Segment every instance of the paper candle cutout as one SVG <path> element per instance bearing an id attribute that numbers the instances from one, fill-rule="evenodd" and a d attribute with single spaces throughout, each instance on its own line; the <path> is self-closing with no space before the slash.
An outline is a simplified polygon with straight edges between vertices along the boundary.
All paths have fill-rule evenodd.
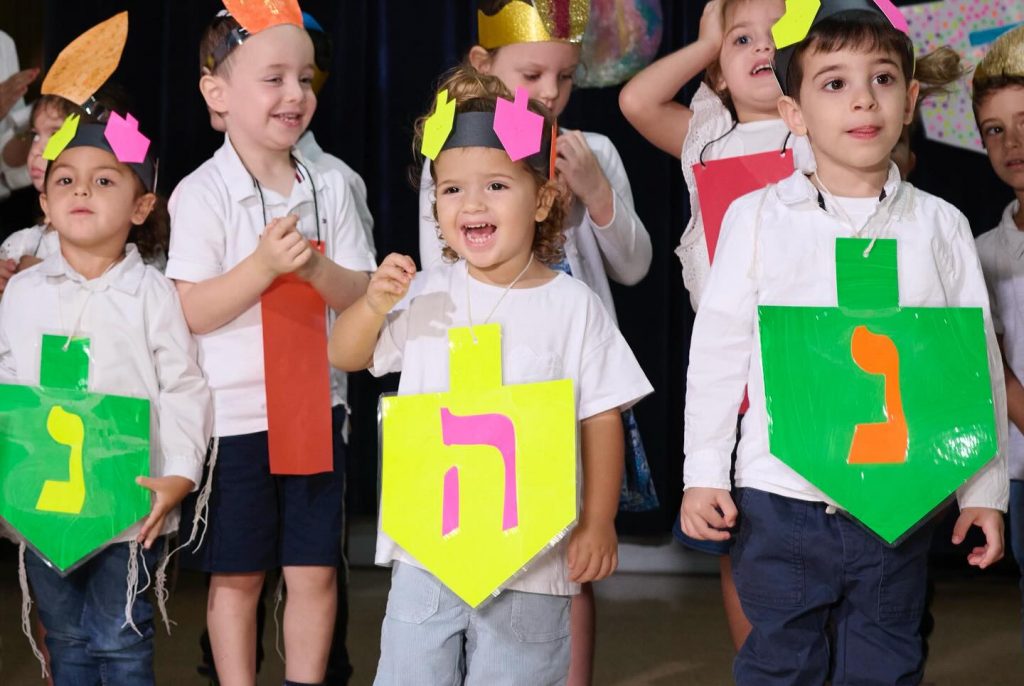
<path id="1" fill-rule="evenodd" d="M 223 4 L 228 11 L 243 28 L 251 34 L 255 34 L 270 27 L 283 24 L 290 24 L 303 28 L 303 19 L 301 10 L 296 0 L 223 0 Z"/>
<path id="2" fill-rule="evenodd" d="M 55 160 L 64 150 L 74 137 L 77 132 L 78 126 L 80 119 L 80 115 L 76 113 L 72 113 L 66 117 L 60 128 L 51 136 L 44 149 L 43 154 L 43 158 L 49 161 Z"/>
<path id="3" fill-rule="evenodd" d="M 150 405 L 148 400 L 100 394 L 83 390 L 87 385 L 89 339 L 73 339 L 65 351 L 66 336 L 43 336 L 39 387 L 0 384 L 0 516 L 61 573 L 66 573 L 149 513 L 150 492 L 135 483 L 136 476 L 149 474 L 150 448 Z"/>
<path id="4" fill-rule="evenodd" d="M 107 81 L 116 69 L 121 57 L 128 33 L 128 11 L 118 14 L 86 31 L 64 48 L 48 71 L 41 87 L 41 93 L 61 96 L 81 106 Z"/>
<path id="5" fill-rule="evenodd" d="M 908 21 L 909 34 L 919 55 L 947 45 L 959 53 L 966 64 L 973 67 L 980 63 L 993 41 L 1003 32 L 1024 21 L 1024 4 L 1018 0 L 972 0 L 952 2 L 942 1 L 903 6 L 902 12 Z M 950 95 L 930 97 L 921 103 L 921 111 L 925 132 L 928 139 L 985 154 L 975 120 L 971 100 L 970 75 L 956 83 Z"/>
<path id="6" fill-rule="evenodd" d="M 455 98 L 449 99 L 446 88 L 437 94 L 435 109 L 425 123 L 421 147 L 421 151 L 424 156 L 432 160 L 436 159 L 453 128 L 456 108 Z"/>
<path id="7" fill-rule="evenodd" d="M 468 604 L 475 607 L 497 591 L 548 546 L 560 539 L 576 517 L 576 416 L 572 381 L 566 380 L 510 386 L 502 386 L 500 325 L 473 326 L 476 342 L 468 328 L 453 328 L 448 331 L 450 392 L 381 398 L 382 466 L 381 527 L 385 533 Z"/>
<path id="8" fill-rule="evenodd" d="M 888 543 L 897 542 L 996 454 L 997 442 L 983 313 L 980 308 L 899 307 L 896 240 L 880 238 L 864 258 L 869 239 L 839 238 L 836 242 L 838 307 L 760 306 L 758 310 L 770 451 Z"/>
<path id="9" fill-rule="evenodd" d="M 104 134 L 116 157 L 121 163 L 143 163 L 150 145 L 150 140 L 144 135 L 139 132 L 137 120 L 129 113 L 125 119 L 115 112 L 111 112 Z"/>
<path id="10" fill-rule="evenodd" d="M 544 125 L 544 117 L 528 109 L 529 95 L 525 88 L 517 87 L 513 103 L 503 98 L 497 98 L 493 127 L 495 132 L 512 161 L 517 161 L 541 151 Z"/>
<path id="11" fill-rule="evenodd" d="M 785 0 L 785 13 L 772 27 L 772 35 L 777 49 L 781 49 L 799 42 L 805 38 L 811 27 L 821 4 L 820 0 Z"/>
<path id="12" fill-rule="evenodd" d="M 306 475 L 333 471 L 333 446 L 330 381 L 327 345 L 326 303 L 310 283 L 292 273 L 277 278 L 261 297 L 264 367 L 268 425 L 268 445 L 271 474 Z M 323 252 L 323 243 L 311 241 L 316 250 Z"/>

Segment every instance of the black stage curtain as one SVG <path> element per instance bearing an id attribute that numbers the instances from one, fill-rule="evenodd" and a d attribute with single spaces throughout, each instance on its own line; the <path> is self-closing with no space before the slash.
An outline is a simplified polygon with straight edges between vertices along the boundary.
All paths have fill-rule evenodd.
<path id="1" fill-rule="evenodd" d="M 365 179 L 376 224 L 376 246 L 380 257 L 394 251 L 417 255 L 417 198 L 408 181 L 412 121 L 431 105 L 435 79 L 464 55 L 475 37 L 475 13 L 472 0 L 306 0 L 301 4 L 332 33 L 335 49 L 334 65 L 311 126 L 323 147 L 351 164 Z M 630 177 L 638 210 L 651 236 L 655 257 L 648 277 L 634 288 L 613 288 L 621 327 L 657 392 L 638 406 L 637 413 L 662 506 L 656 513 L 619 515 L 622 533 L 659 533 L 667 531 L 680 501 L 685 370 L 693 318 L 673 250 L 690 212 L 678 162 L 651 147 L 623 120 L 617 105 L 618 88 L 577 90 L 563 116 L 562 125 L 605 133 L 616 143 Z M 143 129 L 154 134 L 161 156 L 160 189 L 168 195 L 178 181 L 212 154 L 221 140 L 210 128 L 197 87 L 198 40 L 205 25 L 221 5 L 214 0 L 80 0 L 74 3 L 44 0 L 44 55 L 48 65 L 64 45 L 89 27 L 123 9 L 130 10 L 130 31 L 125 55 L 114 78 L 132 92 Z M 914 146 L 919 160 L 914 182 L 961 207 L 978 233 L 994 225 L 1010 196 L 982 156 L 926 141 L 919 134 Z M 380 392 L 396 388 L 397 378 L 376 380 L 363 373 L 353 377 L 351 395 L 354 413 L 348 473 L 350 513 L 374 513 L 377 490 L 376 400 Z M 662 55 L 695 39 L 702 5 L 691 0 L 663 0 L 664 24 Z M 3 13 L 6 21 L 35 13 L 21 0 L 16 1 L 21 10 Z M 687 102 L 697 86 L 692 83 L 679 97 Z"/>

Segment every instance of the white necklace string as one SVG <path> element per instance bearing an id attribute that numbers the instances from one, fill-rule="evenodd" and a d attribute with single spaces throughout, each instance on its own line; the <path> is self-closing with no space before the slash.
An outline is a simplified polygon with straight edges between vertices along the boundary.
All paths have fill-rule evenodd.
<path id="1" fill-rule="evenodd" d="M 825 184 L 815 170 L 813 173 L 814 179 L 818 182 L 819 186 L 832 205 L 847 223 L 854 232 L 855 237 L 860 237 L 862 231 L 866 229 L 872 217 L 869 217 L 864 226 L 857 228 L 849 215 Z M 886 233 L 892 221 L 893 216 L 893 212 L 890 208 L 882 228 L 872 236 L 869 244 L 862 253 L 864 258 L 868 258 L 878 238 L 882 235 Z M 878 204 L 881 205 L 881 199 Z"/>
<path id="2" fill-rule="evenodd" d="M 518 275 L 506 286 L 497 301 L 483 321 L 481 325 L 486 325 L 510 290 L 517 284 L 526 273 L 533 263 L 534 257 L 533 253 L 531 252 L 528 262 Z M 469 273 L 469 263 L 466 261 L 466 275 L 467 279 L 466 286 L 466 295 L 467 317 L 469 324 L 469 328 L 474 344 L 478 342 L 473 329 L 473 323 L 470 294 L 470 285 L 472 278 Z"/>

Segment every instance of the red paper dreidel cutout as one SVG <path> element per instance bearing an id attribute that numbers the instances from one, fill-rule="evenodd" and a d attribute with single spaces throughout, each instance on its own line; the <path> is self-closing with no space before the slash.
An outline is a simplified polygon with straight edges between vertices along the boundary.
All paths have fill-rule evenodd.
<path id="1" fill-rule="evenodd" d="M 774 151 L 708 161 L 693 165 L 693 169 L 709 257 L 713 261 L 724 215 L 732 202 L 742 196 L 788 177 L 794 172 L 793 154 L 790 148 L 781 153 Z"/>
<path id="2" fill-rule="evenodd" d="M 333 471 L 333 448 L 330 377 L 327 348 L 326 302 L 309 283 L 291 273 L 277 278 L 261 297 L 266 397 L 268 421 L 268 443 L 271 474 L 306 475 Z M 323 243 L 311 240 L 315 248 L 323 253 Z"/>

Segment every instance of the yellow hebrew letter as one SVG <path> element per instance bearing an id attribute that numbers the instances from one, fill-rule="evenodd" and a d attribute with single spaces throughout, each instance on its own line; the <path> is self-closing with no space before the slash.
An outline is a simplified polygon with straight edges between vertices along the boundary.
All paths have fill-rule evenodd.
<path id="1" fill-rule="evenodd" d="M 70 447 L 69 464 L 69 479 L 65 481 L 49 480 L 45 481 L 36 505 L 36 510 L 73 514 L 81 513 L 86 497 L 83 468 L 83 458 L 84 426 L 81 418 L 55 405 L 51 409 L 47 419 L 47 431 L 56 443 Z"/>

